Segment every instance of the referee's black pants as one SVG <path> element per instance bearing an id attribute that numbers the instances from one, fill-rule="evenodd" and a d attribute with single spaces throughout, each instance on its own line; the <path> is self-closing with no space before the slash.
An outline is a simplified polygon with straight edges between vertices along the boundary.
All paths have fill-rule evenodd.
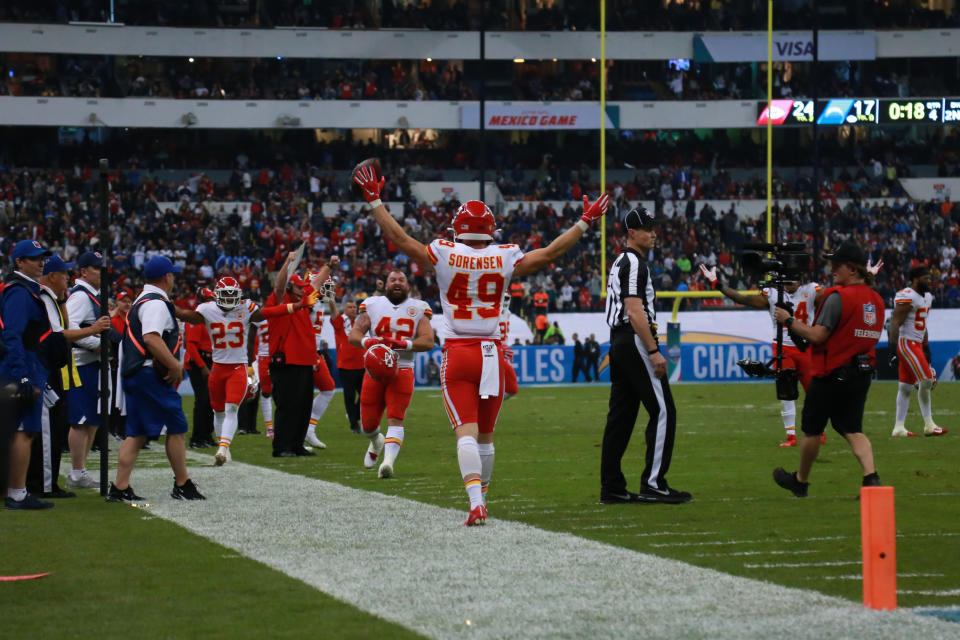
<path id="1" fill-rule="evenodd" d="M 278 455 L 284 452 L 299 454 L 303 451 L 303 445 L 310 419 L 313 397 L 313 366 L 271 363 L 270 372 L 273 385 L 273 397 L 276 404 L 276 411 L 274 425 L 273 454 Z"/>
<path id="2" fill-rule="evenodd" d="M 631 329 L 611 331 L 610 364 L 611 390 L 607 420 L 602 445 L 601 470 L 601 489 L 603 493 L 622 493 L 627 490 L 627 482 L 621 469 L 621 461 L 629 442 L 642 403 L 649 416 L 645 432 L 646 448 L 645 468 L 641 477 L 641 491 L 647 487 L 662 490 L 668 489 L 665 477 L 671 462 L 676 426 L 676 410 L 667 378 L 655 378 L 650 358 L 638 337 Z"/>
<path id="3" fill-rule="evenodd" d="M 356 431 L 360 431 L 360 407 L 359 400 L 361 392 L 365 369 L 350 369 L 338 368 L 339 377 L 343 387 L 344 399 L 344 403 L 351 430 Z"/>
<path id="4" fill-rule="evenodd" d="M 190 445 L 203 445 L 209 442 L 214 442 L 214 416 L 209 397 L 208 379 L 203 376 L 201 367 L 193 366 L 186 370 L 194 393 L 194 404 L 192 416 L 192 431 L 190 439 Z"/>

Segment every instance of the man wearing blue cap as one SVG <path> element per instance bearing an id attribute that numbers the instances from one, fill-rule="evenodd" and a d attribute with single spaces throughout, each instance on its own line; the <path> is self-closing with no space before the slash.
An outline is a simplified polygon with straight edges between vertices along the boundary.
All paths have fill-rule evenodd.
<path id="1" fill-rule="evenodd" d="M 8 426 L 14 431 L 10 448 L 10 460 L 5 507 L 12 510 L 52 508 L 54 503 L 40 500 L 26 491 L 26 479 L 32 439 L 41 429 L 42 390 L 46 382 L 48 371 L 44 368 L 39 353 L 41 344 L 50 333 L 50 324 L 43 304 L 39 296 L 40 288 L 38 280 L 42 275 L 44 258 L 50 254 L 35 240 L 22 240 L 15 245 L 11 258 L 16 270 L 6 277 L 0 299 L 0 318 L 2 322 L 2 358 L 0 362 L 0 385 L 14 384 L 18 387 L 17 400 L 12 409 L 14 415 Z M 9 431 L 2 434 L 3 446 L 9 441 Z"/>
<path id="2" fill-rule="evenodd" d="M 100 381 L 99 369 L 101 342 L 100 334 L 92 334 L 75 342 L 73 352 L 81 382 L 79 387 L 70 389 L 68 406 L 70 426 L 69 439 L 72 467 L 67 479 L 67 487 L 72 488 L 99 488 L 99 482 L 86 469 L 86 460 L 100 424 L 99 391 Z M 99 252 L 88 251 L 80 255 L 76 263 L 79 275 L 69 293 L 66 306 L 70 330 L 78 330 L 91 326 L 100 319 L 106 317 L 101 308 L 100 299 L 102 256 Z"/>
<path id="3" fill-rule="evenodd" d="M 122 342 L 120 369 L 127 410 L 127 436 L 120 448 L 115 482 L 111 484 L 108 501 L 130 501 L 143 499 L 134 493 L 130 485 L 130 477 L 139 452 L 148 438 L 157 438 L 166 426 L 166 453 L 175 475 L 175 483 L 170 495 L 175 499 L 194 500 L 206 499 L 190 479 L 186 465 L 185 434 L 188 428 L 180 397 L 175 387 L 184 377 L 183 366 L 175 355 L 179 348 L 181 339 L 176 308 L 169 297 L 174 287 L 174 277 L 181 269 L 164 256 L 155 256 L 144 265 L 144 276 L 147 283 L 128 313 L 128 326 Z"/>
<path id="4" fill-rule="evenodd" d="M 58 255 L 53 255 L 46 262 L 40 282 L 40 297 L 45 306 L 52 333 L 41 352 L 46 358 L 46 364 L 49 371 L 41 412 L 41 436 L 34 439 L 27 479 L 28 492 L 42 494 L 44 498 L 64 498 L 75 497 L 75 493 L 62 490 L 58 483 L 61 453 L 66 443 L 69 429 L 66 402 L 66 391 L 79 385 L 80 379 L 68 344 L 100 332 L 109 327 L 107 318 L 102 318 L 92 325 L 82 329 L 64 329 L 67 324 L 65 311 L 61 302 L 65 302 L 69 279 L 69 271 L 75 264 L 64 262 Z"/>

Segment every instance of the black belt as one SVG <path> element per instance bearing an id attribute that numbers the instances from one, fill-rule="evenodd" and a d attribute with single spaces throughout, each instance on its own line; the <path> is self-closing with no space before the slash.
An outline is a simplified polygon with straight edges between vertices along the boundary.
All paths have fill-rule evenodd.
<path id="1" fill-rule="evenodd" d="M 635 333 L 635 332 L 631 324 L 627 323 L 625 324 L 617 325 L 611 328 L 611 335 L 616 335 L 631 334 Z"/>

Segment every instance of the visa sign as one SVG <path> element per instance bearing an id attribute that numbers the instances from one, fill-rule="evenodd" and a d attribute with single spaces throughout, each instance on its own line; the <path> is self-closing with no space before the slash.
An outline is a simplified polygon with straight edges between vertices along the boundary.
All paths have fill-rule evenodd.
<path id="1" fill-rule="evenodd" d="M 815 51 L 812 39 L 810 40 L 780 41 L 773 42 L 776 52 L 775 59 L 784 60 L 813 58 Z"/>

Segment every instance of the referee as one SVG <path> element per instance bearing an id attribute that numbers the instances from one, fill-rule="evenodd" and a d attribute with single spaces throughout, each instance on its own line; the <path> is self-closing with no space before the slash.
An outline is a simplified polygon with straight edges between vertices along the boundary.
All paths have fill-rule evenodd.
<path id="1" fill-rule="evenodd" d="M 608 415 L 603 439 L 601 465 L 601 504 L 636 503 L 682 503 L 691 500 L 691 493 L 671 489 L 665 478 L 671 462 L 676 426 L 676 410 L 666 375 L 667 362 L 659 350 L 656 328 L 655 293 L 646 259 L 656 242 L 655 217 L 641 206 L 626 213 L 623 223 L 627 236 L 625 249 L 612 264 L 608 280 L 606 310 L 607 322 L 611 329 L 609 357 L 611 385 Z M 621 469 L 621 462 L 635 425 L 641 402 L 649 415 L 645 435 L 647 450 L 639 493 L 630 492 Z"/>

